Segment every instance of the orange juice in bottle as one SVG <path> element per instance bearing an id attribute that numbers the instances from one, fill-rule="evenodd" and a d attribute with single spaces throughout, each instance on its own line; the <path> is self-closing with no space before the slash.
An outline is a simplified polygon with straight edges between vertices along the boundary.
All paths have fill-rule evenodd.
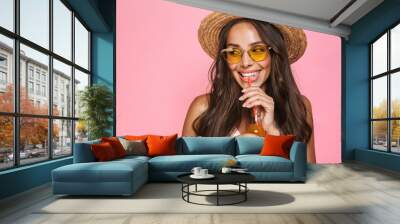
<path id="1" fill-rule="evenodd" d="M 249 111 L 249 124 L 247 124 L 246 131 L 247 133 L 251 133 L 257 135 L 261 137 L 264 137 L 266 133 L 262 125 L 261 111 L 261 107 L 260 106 L 256 106 L 252 108 L 251 107 L 251 111 Z M 251 78 L 249 78 L 245 77 L 247 78 L 246 81 L 249 87 L 250 87 L 253 81 Z"/>

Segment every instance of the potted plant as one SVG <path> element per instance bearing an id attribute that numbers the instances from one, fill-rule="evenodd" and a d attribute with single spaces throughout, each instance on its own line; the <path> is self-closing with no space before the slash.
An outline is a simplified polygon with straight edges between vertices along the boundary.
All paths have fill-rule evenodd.
<path id="1" fill-rule="evenodd" d="M 112 126 L 113 104 L 113 100 L 112 93 L 108 87 L 102 84 L 96 84 L 86 87 L 80 94 L 80 100 L 79 105 L 82 109 L 82 115 L 81 117 L 83 121 L 79 121 L 80 127 L 83 125 L 88 128 L 87 129 L 89 141 L 90 140 L 96 139 L 107 136 L 110 136 L 110 134 L 107 130 Z"/>

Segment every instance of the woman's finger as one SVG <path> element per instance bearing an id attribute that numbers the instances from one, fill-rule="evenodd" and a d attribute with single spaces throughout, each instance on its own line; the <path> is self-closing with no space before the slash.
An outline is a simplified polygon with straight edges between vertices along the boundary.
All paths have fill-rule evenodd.
<path id="1" fill-rule="evenodd" d="M 269 100 L 270 99 L 265 98 L 265 96 L 256 95 L 248 99 L 244 102 L 243 106 L 250 107 L 261 105 L 264 107 L 273 108 L 274 106 L 274 105 L 273 101 Z"/>
<path id="2" fill-rule="evenodd" d="M 257 95 L 262 95 L 271 100 L 273 100 L 272 97 L 268 96 L 264 91 L 259 88 L 257 89 L 253 89 L 244 93 L 240 98 L 239 96 L 239 100 L 243 101 L 250 97 Z"/>

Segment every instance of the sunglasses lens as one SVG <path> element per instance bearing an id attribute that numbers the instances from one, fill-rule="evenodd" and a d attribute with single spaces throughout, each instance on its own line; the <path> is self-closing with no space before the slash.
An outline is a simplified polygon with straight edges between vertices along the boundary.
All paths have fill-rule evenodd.
<path id="1" fill-rule="evenodd" d="M 266 46 L 255 46 L 249 50 L 249 55 L 253 60 L 257 62 L 262 61 L 266 59 L 268 55 L 268 50 Z"/>
<path id="2" fill-rule="evenodd" d="M 229 51 L 225 51 L 223 54 L 224 58 L 226 59 L 228 63 L 235 64 L 240 62 L 242 56 L 242 52 L 238 49 L 233 49 Z"/>

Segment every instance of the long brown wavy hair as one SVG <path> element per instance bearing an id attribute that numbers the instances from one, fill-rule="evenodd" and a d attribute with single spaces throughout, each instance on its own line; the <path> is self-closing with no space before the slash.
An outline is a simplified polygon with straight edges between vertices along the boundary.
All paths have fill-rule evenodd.
<path id="1" fill-rule="evenodd" d="M 249 22 L 255 27 L 261 38 L 268 46 L 272 47 L 271 54 L 271 68 L 269 76 L 265 83 L 261 87 L 267 95 L 271 96 L 274 100 L 274 116 L 276 124 L 282 134 L 291 134 L 295 135 L 298 141 L 308 142 L 311 136 L 312 130 L 311 126 L 307 122 L 306 117 L 307 113 L 303 98 L 295 82 L 290 66 L 285 42 L 279 30 L 270 23 L 246 18 L 239 18 L 231 21 L 224 26 L 220 33 L 219 38 L 218 52 L 225 48 L 229 31 L 233 25 L 242 22 Z M 208 100 L 208 109 L 193 121 L 193 128 L 198 136 L 228 136 L 235 126 L 239 125 L 243 114 L 248 114 L 250 110 L 241 106 L 242 102 L 237 99 L 242 95 L 241 88 L 234 78 L 232 73 L 228 66 L 227 62 L 219 54 L 212 64 L 209 70 L 209 79 L 212 84 Z"/>

